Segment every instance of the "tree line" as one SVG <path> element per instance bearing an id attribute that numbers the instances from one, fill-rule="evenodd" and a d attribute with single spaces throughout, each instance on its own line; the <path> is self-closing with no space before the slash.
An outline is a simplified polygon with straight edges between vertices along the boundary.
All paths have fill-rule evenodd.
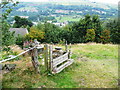
<path id="1" fill-rule="evenodd" d="M 15 24 L 14 22 L 13 26 L 6 25 L 5 29 L 9 29 L 9 27 L 20 28 L 20 27 L 25 28 L 27 28 L 29 32 L 30 33 L 23 37 L 23 36 L 14 37 L 14 34 L 11 34 L 7 32 L 7 37 L 10 38 L 11 36 L 10 42 L 11 44 L 11 40 L 16 42 L 13 42 L 19 45 L 22 45 L 24 41 L 27 41 L 35 39 L 39 40 L 42 43 L 59 43 L 65 40 L 69 43 L 73 43 L 71 44 L 78 43 L 82 43 L 93 42 L 107 44 L 105 43 L 110 43 L 119 44 L 120 42 L 119 38 L 120 34 L 118 27 L 119 27 L 118 22 L 118 20 L 112 20 L 107 23 L 104 26 L 104 24 L 97 15 L 92 16 L 88 15 L 85 15 L 85 17 L 80 19 L 78 22 L 75 22 L 67 25 L 63 27 L 61 27 L 54 25 L 55 24 L 45 22 L 44 24 L 38 23 L 37 25 L 33 25 L 32 22 L 24 18 L 21 18 L 18 16 L 15 17 Z M 4 43 L 6 42 L 6 46 L 8 43 L 8 38 L 7 40 L 6 38 L 7 42 L 4 39 Z"/>
<path id="2" fill-rule="evenodd" d="M 39 23 L 36 25 L 30 26 L 29 22 L 28 25 L 24 24 L 24 27 L 27 27 L 30 33 L 23 38 L 22 37 L 23 41 L 25 40 L 29 40 L 38 39 L 41 43 L 45 42 L 46 43 L 59 43 L 65 40 L 67 40 L 68 43 L 73 43 L 71 44 L 78 43 L 82 43 L 93 42 L 106 44 L 104 43 L 110 43 L 119 44 L 119 40 L 120 41 L 118 37 L 120 36 L 120 33 L 118 27 L 119 27 L 118 22 L 118 20 L 112 20 L 106 23 L 106 24 L 102 21 L 100 19 L 98 15 L 91 16 L 89 15 L 85 15 L 85 17 L 80 19 L 78 22 L 75 22 L 67 25 L 63 27 L 61 27 L 54 25 L 55 24 L 45 22 L 44 24 Z M 17 22 L 18 23 L 14 22 L 16 23 L 12 26 L 14 27 L 15 24 L 20 24 L 19 25 L 21 24 Z M 23 25 L 23 22 L 22 23 Z M 22 28 L 22 25 L 21 26 Z"/>

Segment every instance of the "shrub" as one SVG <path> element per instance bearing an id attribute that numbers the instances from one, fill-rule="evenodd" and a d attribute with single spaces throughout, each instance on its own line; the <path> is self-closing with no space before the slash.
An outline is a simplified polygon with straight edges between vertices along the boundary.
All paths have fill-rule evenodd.
<path id="1" fill-rule="evenodd" d="M 20 46 L 22 46 L 24 41 L 24 37 L 19 35 L 16 37 L 16 44 Z"/>

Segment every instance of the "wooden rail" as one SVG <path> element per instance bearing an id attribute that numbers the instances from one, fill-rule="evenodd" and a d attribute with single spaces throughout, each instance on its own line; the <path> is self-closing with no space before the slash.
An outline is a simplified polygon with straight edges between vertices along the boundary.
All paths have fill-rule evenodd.
<path id="1" fill-rule="evenodd" d="M 56 68 L 57 67 L 54 68 L 52 73 L 55 73 L 53 74 L 61 72 L 63 69 L 67 67 L 73 63 L 73 59 L 68 59 L 67 62 Z"/>
<path id="2" fill-rule="evenodd" d="M 54 59 L 53 60 L 53 68 L 67 60 L 68 60 L 68 52 L 63 55 Z"/>

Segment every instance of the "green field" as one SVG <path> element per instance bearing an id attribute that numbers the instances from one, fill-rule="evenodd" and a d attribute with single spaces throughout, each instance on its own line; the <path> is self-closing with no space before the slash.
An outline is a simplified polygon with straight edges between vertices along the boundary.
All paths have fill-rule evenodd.
<path id="1" fill-rule="evenodd" d="M 74 59 L 74 63 L 70 66 L 66 68 L 61 72 L 59 74 L 53 75 L 46 75 L 46 74 L 42 72 L 41 75 L 34 72 L 34 69 L 31 63 L 30 58 L 31 57 L 27 56 L 18 61 L 8 62 L 5 63 L 12 63 L 17 64 L 17 65 L 16 69 L 9 73 L 3 75 L 2 83 L 4 88 L 117 88 L 118 82 L 118 45 L 106 44 L 105 45 L 101 44 L 74 44 L 76 45 L 72 45 L 72 58 Z"/>
<path id="2" fill-rule="evenodd" d="M 79 21 L 81 17 L 82 16 L 76 17 L 78 18 L 73 18 L 73 16 L 62 16 L 64 17 L 59 18 L 61 17 L 56 17 L 56 19 L 58 22 L 71 21 Z"/>

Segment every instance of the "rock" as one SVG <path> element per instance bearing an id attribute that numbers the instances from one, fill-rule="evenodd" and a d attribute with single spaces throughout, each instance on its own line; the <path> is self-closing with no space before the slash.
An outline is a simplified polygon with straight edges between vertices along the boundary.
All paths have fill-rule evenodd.
<path id="1" fill-rule="evenodd" d="M 11 70 L 15 69 L 16 65 L 17 64 L 5 64 L 5 67 L 4 65 L 3 70 L 13 71 Z"/>
<path id="2" fill-rule="evenodd" d="M 53 50 L 53 58 L 59 57 L 60 56 L 64 54 L 64 51 L 62 50 Z"/>

